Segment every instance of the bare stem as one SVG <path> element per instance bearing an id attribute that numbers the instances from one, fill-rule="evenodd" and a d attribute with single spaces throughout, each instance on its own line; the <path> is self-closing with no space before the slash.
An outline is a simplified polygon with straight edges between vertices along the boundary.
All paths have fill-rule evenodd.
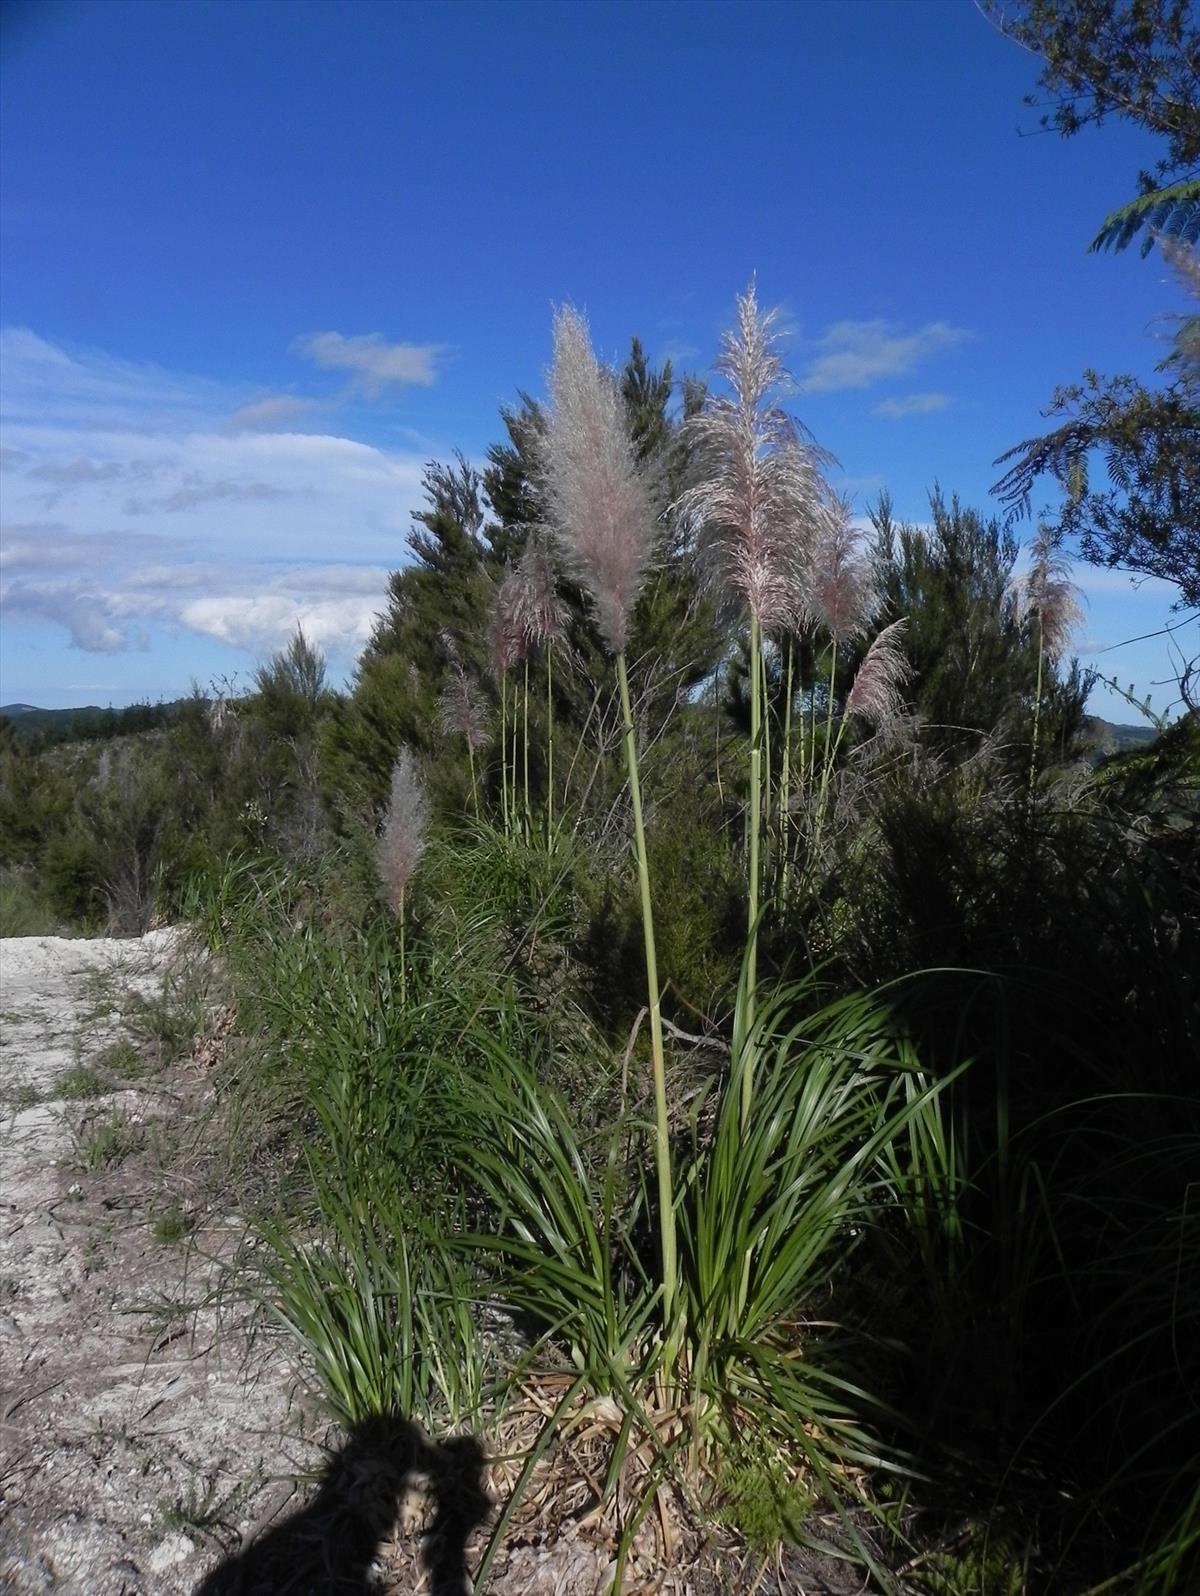
<path id="1" fill-rule="evenodd" d="M 553 832 L 554 776 L 553 757 L 554 723 L 552 684 L 552 649 L 548 640 L 546 646 L 546 694 L 547 718 L 547 843 L 551 843 Z"/>
<path id="2" fill-rule="evenodd" d="M 501 735 L 500 739 L 501 765 L 502 818 L 506 837 L 509 832 L 508 778 L 507 773 L 507 675 L 501 675 Z"/>
<path id="3" fill-rule="evenodd" d="M 1043 683 L 1044 645 L 1044 636 L 1040 614 L 1039 615 L 1039 644 L 1037 666 L 1036 688 L 1032 734 L 1029 780 L 1029 792 L 1032 800 L 1036 786 L 1039 728 Z"/>
<path id="4" fill-rule="evenodd" d="M 530 813 L 529 748 L 529 658 L 527 653 L 524 662 L 523 742 L 524 819 L 526 837 L 530 840 L 532 831 Z"/>
<path id="5" fill-rule="evenodd" d="M 655 1110 L 655 1155 L 658 1191 L 663 1281 L 663 1316 L 666 1339 L 666 1377 L 669 1385 L 673 1380 L 673 1363 L 678 1344 L 675 1316 L 678 1290 L 675 1216 L 665 1080 L 665 1061 L 651 891 L 640 788 L 638 765 L 625 656 L 623 652 L 616 656 L 626 759 L 633 812 L 646 963 Z"/>
<path id="6" fill-rule="evenodd" d="M 406 981 L 405 886 L 400 886 L 398 900 L 398 909 L 400 948 L 400 976 L 401 1002 L 402 1006 L 406 1005 Z"/>
<path id="7" fill-rule="evenodd" d="M 762 736 L 761 674 L 759 663 L 761 651 L 761 630 L 757 615 L 751 610 L 750 623 L 751 740 L 750 749 L 748 925 L 748 940 L 746 964 L 746 1033 L 753 1028 L 757 980 L 757 948 L 759 905 L 759 879 Z M 741 1121 L 744 1128 L 748 1124 L 753 1096 L 752 1059 L 748 1059 L 742 1075 L 741 1090 Z"/>
<path id="8" fill-rule="evenodd" d="M 791 749 L 793 692 L 794 642 L 790 633 L 787 640 L 787 650 L 783 736 L 781 759 L 779 807 L 779 830 L 781 863 L 780 890 L 783 900 L 787 895 L 790 869 L 788 832 L 790 815 Z"/>

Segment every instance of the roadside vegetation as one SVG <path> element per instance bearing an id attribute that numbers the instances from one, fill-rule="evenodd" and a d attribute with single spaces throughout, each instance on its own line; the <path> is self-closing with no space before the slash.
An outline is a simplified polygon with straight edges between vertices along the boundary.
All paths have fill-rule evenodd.
<path id="1" fill-rule="evenodd" d="M 620 370 L 599 363 L 579 312 L 558 311 L 545 402 L 521 398 L 481 472 L 462 458 L 429 465 L 409 551 L 347 693 L 328 688 L 321 658 L 299 632 L 243 695 L 201 693 L 141 734 L 41 747 L 2 732 L 0 782 L 9 922 L 141 930 L 159 917 L 189 921 L 230 1004 L 214 1081 L 230 1137 L 208 1176 L 254 1228 L 237 1277 L 292 1334 L 300 1368 L 349 1435 L 389 1422 L 417 1425 L 435 1447 L 476 1437 L 493 1493 L 469 1547 L 479 1591 L 506 1545 L 574 1533 L 610 1557 L 612 1588 L 709 1564 L 750 1583 L 786 1542 L 855 1564 L 880 1591 L 1176 1593 L 1200 1567 L 1200 1102 L 1194 1064 L 1200 1053 L 1200 725 L 1181 669 L 1185 711 L 1133 752 L 1100 755 L 1086 735 L 1087 678 L 1070 653 L 1081 615 L 1060 526 L 1042 520 L 1023 550 L 1011 526 L 932 486 L 928 525 L 899 522 L 885 494 L 862 520 L 829 488 L 830 459 L 792 416 L 776 326 L 749 285 L 706 385 L 652 367 L 637 341 Z M 166 1064 L 186 1050 L 201 1016 L 182 965 L 179 991 L 131 1016 L 142 1053 Z M 81 1154 L 89 1168 L 127 1156 L 134 1132 L 115 1116 L 97 1121 Z M 64 1096 L 99 1096 L 130 1061 L 116 1052 L 61 1082 Z M 165 1246 L 191 1235 L 191 1210 L 164 1203 L 153 1234 Z M 1172 380 L 1195 394 L 1195 321 L 1179 335 Z"/>

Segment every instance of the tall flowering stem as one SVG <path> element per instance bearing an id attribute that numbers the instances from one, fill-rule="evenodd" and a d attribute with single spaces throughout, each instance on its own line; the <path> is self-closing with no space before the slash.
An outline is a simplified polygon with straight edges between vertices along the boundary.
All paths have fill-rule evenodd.
<path id="1" fill-rule="evenodd" d="M 786 641 L 785 691 L 780 780 L 779 811 L 780 865 L 780 895 L 786 901 L 790 872 L 789 849 L 789 834 L 792 737 L 792 720 L 794 689 L 794 637 L 789 629 Z"/>
<path id="2" fill-rule="evenodd" d="M 553 646 L 563 634 L 566 623 L 566 610 L 558 595 L 555 571 L 543 539 L 539 536 L 530 538 L 517 570 L 514 615 L 527 647 L 541 647 L 545 653 L 547 739 L 546 762 L 546 834 L 548 844 L 553 835 L 554 774 L 553 766 L 554 728 L 553 699 Z"/>
<path id="3" fill-rule="evenodd" d="M 514 733 L 514 754 L 511 769 L 511 794 L 507 724 L 508 701 L 507 680 L 512 667 L 524 656 L 526 645 L 517 613 L 517 572 L 508 570 L 495 593 L 488 629 L 488 644 L 493 672 L 500 686 L 501 700 L 501 794 L 503 822 L 506 834 L 510 833 L 516 821 L 516 771 L 515 748 L 516 694 L 513 695 Z"/>
<path id="4" fill-rule="evenodd" d="M 751 718 L 746 979 L 746 1031 L 752 1026 L 756 999 L 763 769 L 767 726 L 763 709 L 763 634 L 791 623 L 806 582 L 812 542 L 822 521 L 829 494 L 820 471 L 830 457 L 818 450 L 773 397 L 787 378 L 778 347 L 774 313 L 760 311 L 753 284 L 737 302 L 737 327 L 725 335 L 715 370 L 730 392 L 711 397 L 687 426 L 698 471 L 696 483 L 681 496 L 678 507 L 695 532 L 698 550 L 719 593 L 737 600 L 749 613 Z M 752 1059 L 742 1071 L 742 1118 L 748 1123 L 754 1088 Z"/>
<path id="5" fill-rule="evenodd" d="M 425 850 L 429 810 L 413 756 L 407 748 L 402 748 L 393 767 L 389 798 L 377 846 L 376 863 L 381 888 L 399 923 L 400 941 L 401 1001 L 406 1000 L 405 901 L 407 888 Z"/>
<path id="6" fill-rule="evenodd" d="M 449 659 L 449 679 L 440 699 L 439 710 L 442 729 L 447 735 L 460 736 L 464 739 L 468 754 L 473 812 L 477 822 L 480 818 L 480 810 L 475 758 L 476 751 L 486 746 L 489 738 L 484 726 L 483 709 L 476 689 L 462 664 L 452 638 L 444 634 L 444 641 Z"/>
<path id="7" fill-rule="evenodd" d="M 1045 660 L 1056 662 L 1067 647 L 1076 628 L 1082 623 L 1083 613 L 1077 596 L 1078 590 L 1069 579 L 1070 564 L 1062 553 L 1058 537 L 1050 527 L 1042 526 L 1033 542 L 1030 569 L 1014 583 L 1013 594 L 1019 618 L 1024 622 L 1036 622 L 1038 639 L 1035 695 L 1029 771 L 1029 790 L 1031 797 L 1036 789 L 1040 720 L 1042 704 Z"/>
<path id="8" fill-rule="evenodd" d="M 610 374 L 598 366 L 583 317 L 566 307 L 554 317 L 554 360 L 549 381 L 551 405 L 542 447 L 543 486 L 553 529 L 566 562 L 589 597 L 601 635 L 615 661 L 632 808 L 643 925 L 655 1113 L 655 1149 L 663 1294 L 664 1366 L 667 1383 L 672 1385 L 681 1338 L 675 1207 L 665 1080 L 665 1057 L 652 902 L 636 743 L 625 656 L 630 616 L 652 553 L 656 525 L 646 488 L 637 470 L 620 397 Z"/>
<path id="9" fill-rule="evenodd" d="M 862 535 L 854 525 L 849 500 L 835 498 L 814 549 L 805 603 L 811 619 L 830 635 L 830 661 L 825 738 L 816 820 L 818 836 L 823 824 L 835 755 L 841 740 L 841 732 L 835 741 L 834 732 L 839 644 L 854 642 L 865 636 L 880 601 L 869 562 L 864 553 Z M 815 711 L 814 707 L 814 765 L 815 769 Z"/>

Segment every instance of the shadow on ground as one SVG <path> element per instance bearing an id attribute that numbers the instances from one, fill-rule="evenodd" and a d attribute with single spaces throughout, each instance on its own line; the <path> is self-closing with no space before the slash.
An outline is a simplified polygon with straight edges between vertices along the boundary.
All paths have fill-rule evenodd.
<path id="1" fill-rule="evenodd" d="M 425 1533 L 422 1554 L 432 1596 L 468 1596 L 471 1587 L 466 1564 L 466 1543 L 491 1510 L 483 1483 L 484 1450 L 469 1436 L 434 1445 L 418 1427 L 403 1419 L 374 1420 L 354 1427 L 345 1443 L 328 1458 L 315 1498 L 235 1555 L 226 1558 L 195 1590 L 194 1596 L 340 1596 L 369 1596 L 379 1588 L 368 1579 L 370 1567 L 394 1527 L 405 1492 L 413 1488 L 431 1498 L 435 1514 Z"/>

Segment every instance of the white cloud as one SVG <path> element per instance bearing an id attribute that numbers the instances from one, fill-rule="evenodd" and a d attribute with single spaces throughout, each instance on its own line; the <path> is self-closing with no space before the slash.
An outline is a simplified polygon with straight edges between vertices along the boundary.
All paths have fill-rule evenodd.
<path id="1" fill-rule="evenodd" d="M 298 622 L 333 655 L 352 663 L 386 597 L 388 573 L 403 561 L 411 512 L 422 503 L 421 476 L 428 450 L 404 455 L 331 433 L 229 431 L 229 418 L 257 404 L 229 386 L 161 372 L 96 353 L 68 354 L 25 330 L 0 332 L 7 464 L 0 595 L 10 627 L 51 622 L 64 628 L 74 646 L 95 653 L 152 645 L 155 632 L 195 634 L 261 653 L 283 645 Z"/>
<path id="2" fill-rule="evenodd" d="M 310 414 L 318 408 L 317 401 L 300 396 L 284 394 L 268 396 L 241 406 L 230 416 L 227 425 L 231 431 L 254 430 L 273 430 Z"/>
<path id="3" fill-rule="evenodd" d="M 327 651 L 344 656 L 352 648 L 356 653 L 367 641 L 380 607 L 380 596 L 345 596 L 337 598 L 291 593 L 262 593 L 251 596 L 223 595 L 195 600 L 184 607 L 180 619 L 189 629 L 261 655 L 279 650 L 299 625 L 310 643 Z"/>
<path id="4" fill-rule="evenodd" d="M 830 392 L 864 388 L 891 377 L 903 375 L 933 355 L 958 346 L 971 335 L 965 330 L 944 321 L 931 322 L 906 334 L 882 319 L 857 321 L 845 320 L 832 324 L 817 342 L 817 352 L 800 379 L 806 392 Z"/>
<path id="5" fill-rule="evenodd" d="M 352 387 L 371 397 L 378 397 L 389 385 L 408 385 L 431 386 L 436 380 L 436 362 L 444 348 L 440 345 L 389 344 L 377 333 L 347 337 L 335 331 L 308 334 L 296 339 L 292 347 L 322 368 L 350 371 Z"/>
<path id="6" fill-rule="evenodd" d="M 945 409 L 952 403 L 951 396 L 942 392 L 919 392 L 884 400 L 874 406 L 872 414 L 887 419 L 901 419 L 914 415 L 934 413 Z"/>

